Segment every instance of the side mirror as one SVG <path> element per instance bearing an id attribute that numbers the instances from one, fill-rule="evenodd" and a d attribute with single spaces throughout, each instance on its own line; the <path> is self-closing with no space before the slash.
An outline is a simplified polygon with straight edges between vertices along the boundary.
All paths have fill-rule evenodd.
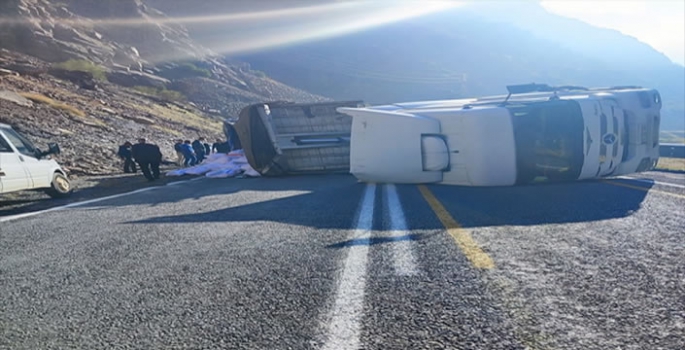
<path id="1" fill-rule="evenodd" d="M 48 149 L 49 154 L 60 154 L 61 152 L 59 145 L 56 143 L 48 143 L 49 151 Z"/>
<path id="2" fill-rule="evenodd" d="M 38 149 L 36 149 L 36 156 L 39 160 L 40 159 L 52 154 L 59 154 L 61 151 L 58 144 L 56 143 L 48 143 L 48 151 L 42 151 Z"/>

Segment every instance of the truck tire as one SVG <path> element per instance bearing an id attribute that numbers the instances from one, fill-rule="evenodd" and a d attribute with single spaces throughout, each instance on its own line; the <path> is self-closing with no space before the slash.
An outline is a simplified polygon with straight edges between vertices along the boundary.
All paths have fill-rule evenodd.
<path id="1" fill-rule="evenodd" d="M 64 175 L 58 172 L 54 172 L 51 187 L 45 191 L 50 197 L 55 198 L 65 198 L 70 196 L 73 192 L 69 179 Z"/>

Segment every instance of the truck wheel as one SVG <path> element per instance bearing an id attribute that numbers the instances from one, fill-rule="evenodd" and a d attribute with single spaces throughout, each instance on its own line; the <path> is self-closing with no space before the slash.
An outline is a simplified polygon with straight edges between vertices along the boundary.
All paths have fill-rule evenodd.
<path id="1" fill-rule="evenodd" d="M 51 183 L 51 187 L 45 191 L 50 197 L 55 198 L 63 198 L 68 197 L 72 194 L 73 190 L 71 186 L 70 182 L 68 178 L 62 174 L 56 172 L 53 176 L 53 178 Z"/>

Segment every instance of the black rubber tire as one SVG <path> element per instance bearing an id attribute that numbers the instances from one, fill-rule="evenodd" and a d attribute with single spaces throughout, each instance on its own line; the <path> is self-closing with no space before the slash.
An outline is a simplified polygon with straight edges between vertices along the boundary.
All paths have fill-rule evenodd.
<path id="1" fill-rule="evenodd" d="M 68 178 L 59 172 L 55 172 L 51 183 L 51 187 L 44 192 L 54 199 L 61 198 L 65 198 L 69 197 L 73 193 L 73 189 Z"/>

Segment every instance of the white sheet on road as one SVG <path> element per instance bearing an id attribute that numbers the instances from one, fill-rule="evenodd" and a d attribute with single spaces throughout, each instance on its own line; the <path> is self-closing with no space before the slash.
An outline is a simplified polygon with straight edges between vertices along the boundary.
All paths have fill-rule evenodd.
<path id="1" fill-rule="evenodd" d="M 213 154 L 208 157 L 200 164 L 191 167 L 173 170 L 166 173 L 167 176 L 198 175 L 203 175 L 209 178 L 227 178 L 242 175 L 250 177 L 257 177 L 261 175 L 250 166 L 242 150 L 237 150 L 227 154 Z"/>

